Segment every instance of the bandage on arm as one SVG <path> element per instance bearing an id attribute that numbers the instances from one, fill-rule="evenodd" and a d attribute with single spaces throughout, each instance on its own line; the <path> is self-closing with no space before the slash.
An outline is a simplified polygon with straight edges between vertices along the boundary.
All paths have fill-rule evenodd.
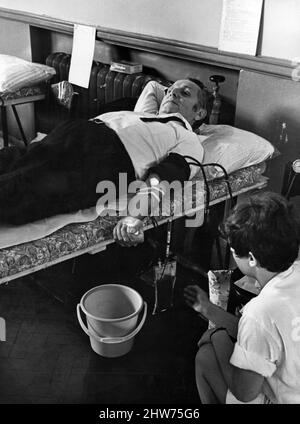
<path id="1" fill-rule="evenodd" d="M 128 210 L 129 215 L 141 219 L 147 216 L 151 216 L 153 211 L 156 211 L 160 204 L 160 201 L 168 189 L 168 184 L 174 181 L 178 181 L 182 183 L 190 178 L 190 169 L 189 165 L 183 156 L 172 152 L 160 162 L 148 170 L 148 176 L 146 181 L 147 185 L 141 189 L 131 200 L 129 203 Z M 137 213 L 137 208 L 134 207 L 140 199 L 139 213 Z M 147 200 L 145 200 L 145 196 L 147 196 Z"/>
<path id="2" fill-rule="evenodd" d="M 140 189 L 136 195 L 131 199 L 129 203 L 128 208 L 129 215 L 141 219 L 151 215 L 154 210 L 157 210 L 160 204 L 161 200 L 165 193 L 165 181 L 160 181 L 160 177 L 156 174 L 150 174 L 145 182 L 147 184 Z M 134 207 L 139 201 L 139 214 L 133 213 Z"/>

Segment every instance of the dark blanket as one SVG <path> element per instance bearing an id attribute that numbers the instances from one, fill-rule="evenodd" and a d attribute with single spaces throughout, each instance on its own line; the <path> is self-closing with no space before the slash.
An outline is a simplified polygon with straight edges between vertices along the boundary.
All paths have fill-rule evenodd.
<path id="1" fill-rule="evenodd" d="M 128 176 L 128 182 L 135 180 L 134 169 L 130 159 L 122 143 L 114 132 L 103 124 L 98 125 L 91 121 L 77 120 L 64 121 L 39 143 L 33 143 L 24 149 L 10 147 L 0 150 L 0 221 L 15 224 L 22 224 L 57 214 L 71 212 L 95 205 L 99 196 L 96 192 L 97 183 L 102 180 L 108 180 L 118 184 L 119 172 L 126 172 Z"/>

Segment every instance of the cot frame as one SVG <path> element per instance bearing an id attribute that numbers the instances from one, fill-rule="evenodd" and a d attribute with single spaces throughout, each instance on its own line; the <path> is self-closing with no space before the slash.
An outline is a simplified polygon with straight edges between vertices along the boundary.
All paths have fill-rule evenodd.
<path id="1" fill-rule="evenodd" d="M 116 242 L 111 238 L 96 244 L 72 253 L 67 254 L 43 264 L 38 265 L 26 270 L 21 271 L 11 275 L 0 278 L 0 285 L 21 278 L 62 262 L 75 258 L 87 253 L 90 254 L 96 254 L 106 250 L 106 247 Z M 268 183 L 268 178 L 262 175 L 261 175 L 258 181 L 251 185 L 232 192 L 234 198 L 238 198 L 252 191 L 264 189 Z M 229 208 L 230 198 L 227 194 L 210 202 L 210 207 L 218 203 L 225 201 L 225 210 L 224 214 L 226 214 Z M 177 219 L 181 217 L 191 215 L 204 209 L 204 202 L 203 204 L 187 210 L 173 219 Z M 167 217 L 164 217 L 157 222 L 159 226 L 164 224 L 171 218 Z M 154 227 L 151 223 L 144 227 L 145 232 L 146 231 Z"/>

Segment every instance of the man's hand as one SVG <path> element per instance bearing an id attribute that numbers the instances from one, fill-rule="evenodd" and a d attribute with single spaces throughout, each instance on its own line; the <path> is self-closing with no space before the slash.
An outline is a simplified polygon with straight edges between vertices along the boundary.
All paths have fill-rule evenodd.
<path id="1" fill-rule="evenodd" d="M 143 223 L 140 219 L 128 216 L 118 221 L 118 222 L 114 228 L 113 233 L 114 240 L 115 240 L 121 245 L 125 247 L 129 247 L 136 246 L 144 241 Z"/>
<path id="2" fill-rule="evenodd" d="M 210 303 L 209 298 L 207 293 L 198 286 L 196 285 L 188 285 L 184 290 L 184 297 L 187 304 L 200 314 L 206 319 L 207 311 L 207 309 Z"/>

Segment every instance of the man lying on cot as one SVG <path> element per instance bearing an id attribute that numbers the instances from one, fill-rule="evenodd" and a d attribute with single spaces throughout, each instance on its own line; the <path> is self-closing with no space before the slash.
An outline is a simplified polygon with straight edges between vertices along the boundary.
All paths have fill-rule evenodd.
<path id="1" fill-rule="evenodd" d="M 183 156 L 188 155 L 201 162 L 203 158 L 203 149 L 198 137 L 191 128 L 206 117 L 206 100 L 205 91 L 201 82 L 194 79 L 185 79 L 177 81 L 164 92 L 161 85 L 151 80 L 144 89 L 133 111 L 108 112 L 90 120 L 79 119 L 66 121 L 59 125 L 40 142 L 30 144 L 24 151 L 14 145 L 0 150 L 0 222 L 19 225 L 62 213 L 67 213 L 95 206 L 99 197 L 96 188 L 99 181 L 110 181 L 118 186 L 120 173 L 127 173 L 127 184 L 135 180 L 145 180 L 150 189 L 142 190 L 133 197 L 135 202 L 140 198 L 148 196 L 147 207 L 137 215 L 129 215 L 119 220 L 114 230 L 114 239 L 128 246 L 136 244 L 136 233 L 142 229 L 142 218 L 148 215 L 148 203 L 159 202 L 158 192 L 163 192 L 163 181 L 171 182 L 175 180 L 182 182 L 192 177 L 199 170 L 194 166 L 188 164 Z M 155 184 L 156 192 L 151 189 Z"/>

